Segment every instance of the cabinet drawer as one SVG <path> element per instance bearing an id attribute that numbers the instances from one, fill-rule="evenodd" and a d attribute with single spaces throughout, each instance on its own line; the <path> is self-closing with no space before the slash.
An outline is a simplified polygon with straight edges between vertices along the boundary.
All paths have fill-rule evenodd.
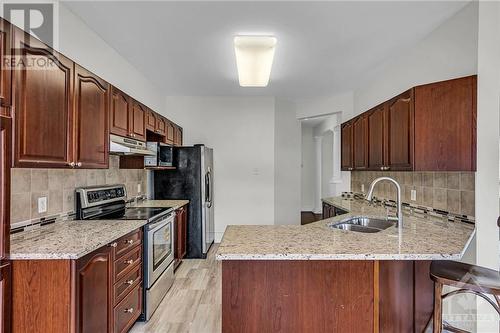
<path id="1" fill-rule="evenodd" d="M 117 240 L 116 242 L 115 257 L 118 258 L 126 254 L 131 249 L 142 243 L 142 231 L 139 229 L 122 237 Z"/>
<path id="2" fill-rule="evenodd" d="M 133 269 L 114 285 L 114 299 L 115 304 L 119 302 L 133 289 L 142 281 L 141 266 L 139 263 Z"/>
<path id="3" fill-rule="evenodd" d="M 137 319 L 141 313 L 142 307 L 142 289 L 140 286 L 136 286 L 114 309 L 114 332 L 119 333 L 126 332 L 134 323 Z"/>
<path id="4" fill-rule="evenodd" d="M 142 261 L 142 247 L 138 246 L 125 255 L 120 258 L 115 260 L 114 266 L 115 270 L 115 282 L 121 279 L 131 271 L 133 267 Z"/>

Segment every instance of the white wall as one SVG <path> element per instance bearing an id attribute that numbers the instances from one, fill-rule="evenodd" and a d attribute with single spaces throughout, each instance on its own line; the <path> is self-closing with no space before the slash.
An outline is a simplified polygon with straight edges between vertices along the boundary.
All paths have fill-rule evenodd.
<path id="1" fill-rule="evenodd" d="M 142 103 L 159 112 L 164 110 L 165 97 L 157 87 L 152 84 L 134 67 L 128 62 L 91 29 L 77 16 L 61 3 L 59 5 L 59 50 L 65 55 L 110 83 L 116 86 Z"/>
<path id="2" fill-rule="evenodd" d="M 365 75 L 361 81 L 367 83 L 354 91 L 354 115 L 359 114 L 384 101 L 416 85 L 439 81 L 464 76 L 477 74 L 477 17 L 478 5 L 476 1 L 465 7 L 449 20 L 436 29 L 423 40 L 411 48 L 395 55 Z"/>
<path id="3" fill-rule="evenodd" d="M 301 196 L 301 129 L 300 122 L 296 117 L 295 103 L 280 99 L 276 99 L 275 108 L 275 211 L 275 224 L 300 224 Z"/>
<path id="4" fill-rule="evenodd" d="M 333 96 L 321 98 L 307 99 L 297 100 L 296 102 L 297 118 L 301 119 L 327 115 L 334 113 L 342 113 L 343 117 L 342 116 L 343 121 L 349 119 L 351 116 L 353 108 L 353 92 L 345 92 L 347 93 L 338 94 Z"/>
<path id="5" fill-rule="evenodd" d="M 216 241 L 220 240 L 227 225 L 234 224 L 246 225 L 259 224 L 274 224 L 274 189 L 275 163 L 274 152 L 275 100 L 271 97 L 166 97 L 166 111 L 173 120 L 184 125 L 184 143 L 188 145 L 203 143 L 214 149 L 214 201 Z"/>
<path id="6" fill-rule="evenodd" d="M 333 174 L 333 131 L 327 131 L 322 134 L 321 147 L 321 190 L 322 198 L 325 198 L 333 196 L 333 187 L 331 183 Z"/>
<path id="7" fill-rule="evenodd" d="M 315 145 L 313 135 L 314 131 L 312 126 L 308 126 L 302 125 L 302 150 L 301 189 L 301 211 L 313 211 L 315 207 L 315 190 L 316 186 L 315 173 L 316 164 Z"/>
<path id="8" fill-rule="evenodd" d="M 481 2 L 479 13 L 478 73 L 477 116 L 477 148 L 476 199 L 476 249 L 477 253 L 476 258 L 478 264 L 496 269 L 499 269 L 499 231 L 496 223 L 499 213 L 497 180 L 499 167 L 499 152 L 497 146 L 500 133 L 500 119 L 499 115 L 500 107 L 499 99 L 500 89 L 500 4 L 496 2 Z"/>

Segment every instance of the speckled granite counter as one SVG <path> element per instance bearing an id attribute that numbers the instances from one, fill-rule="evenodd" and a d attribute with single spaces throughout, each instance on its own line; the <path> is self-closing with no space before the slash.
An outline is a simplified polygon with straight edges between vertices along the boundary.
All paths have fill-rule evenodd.
<path id="1" fill-rule="evenodd" d="M 18 259 L 77 259 L 121 237 L 146 224 L 145 220 L 75 220 L 71 221 L 63 221 L 40 227 L 30 231 L 25 231 L 11 235 L 11 243 L 10 258 L 14 260 Z"/>
<path id="2" fill-rule="evenodd" d="M 189 200 L 146 200 L 142 201 L 137 202 L 139 203 L 134 204 L 130 204 L 130 207 L 172 207 L 175 209 L 177 209 L 185 205 L 189 204 Z"/>
<path id="3" fill-rule="evenodd" d="M 48 225 L 21 232 L 11 235 L 11 241 L 10 258 L 13 260 L 30 259 L 77 259 L 113 241 L 146 224 L 146 220 L 87 220 L 83 221 L 73 220 L 61 221 Z M 145 200 L 128 206 L 135 207 L 172 207 L 176 209 L 189 203 L 189 200 Z"/>
<path id="4" fill-rule="evenodd" d="M 474 225 L 461 222 L 455 222 L 422 214 L 410 214 L 405 210 L 404 225 L 401 234 L 394 226 L 377 233 L 361 233 L 330 228 L 329 225 L 353 216 L 387 217 L 387 208 L 382 206 L 373 206 L 362 200 L 345 200 L 339 197 L 323 200 L 350 213 L 302 226 L 296 225 L 258 225 L 238 226 L 232 225 L 227 227 L 217 253 L 217 260 L 377 260 L 423 260 L 446 259 L 461 259 L 475 231 Z"/>

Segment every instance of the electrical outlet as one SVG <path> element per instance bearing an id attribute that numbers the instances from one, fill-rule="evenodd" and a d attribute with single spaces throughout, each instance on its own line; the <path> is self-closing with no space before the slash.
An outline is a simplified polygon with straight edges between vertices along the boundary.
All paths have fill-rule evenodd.
<path id="1" fill-rule="evenodd" d="M 417 200 L 416 197 L 416 190 L 411 190 L 411 199 L 412 201 L 416 201 Z"/>
<path id="2" fill-rule="evenodd" d="M 365 191 L 365 187 L 364 184 L 361 184 L 361 190 L 364 194 Z"/>
<path id="3" fill-rule="evenodd" d="M 141 192 L 142 186 L 141 185 L 143 184 L 138 183 L 137 186 L 137 193 L 140 194 Z"/>
<path id="4" fill-rule="evenodd" d="M 47 210 L 47 197 L 39 197 L 38 200 L 38 213 L 45 213 Z"/>

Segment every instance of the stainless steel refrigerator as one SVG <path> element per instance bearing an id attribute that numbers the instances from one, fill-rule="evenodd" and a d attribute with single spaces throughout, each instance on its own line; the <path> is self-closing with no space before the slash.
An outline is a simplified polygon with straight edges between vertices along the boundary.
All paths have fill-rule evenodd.
<path id="1" fill-rule="evenodd" d="M 190 147 L 175 147 L 173 151 L 173 162 L 176 170 L 156 170 L 153 174 L 153 187 L 154 199 L 158 200 L 173 199 L 188 199 L 190 202 L 188 207 L 187 240 L 187 258 L 205 258 L 211 245 L 214 241 L 214 181 L 213 158 L 213 150 L 202 145 L 197 145 Z"/>

